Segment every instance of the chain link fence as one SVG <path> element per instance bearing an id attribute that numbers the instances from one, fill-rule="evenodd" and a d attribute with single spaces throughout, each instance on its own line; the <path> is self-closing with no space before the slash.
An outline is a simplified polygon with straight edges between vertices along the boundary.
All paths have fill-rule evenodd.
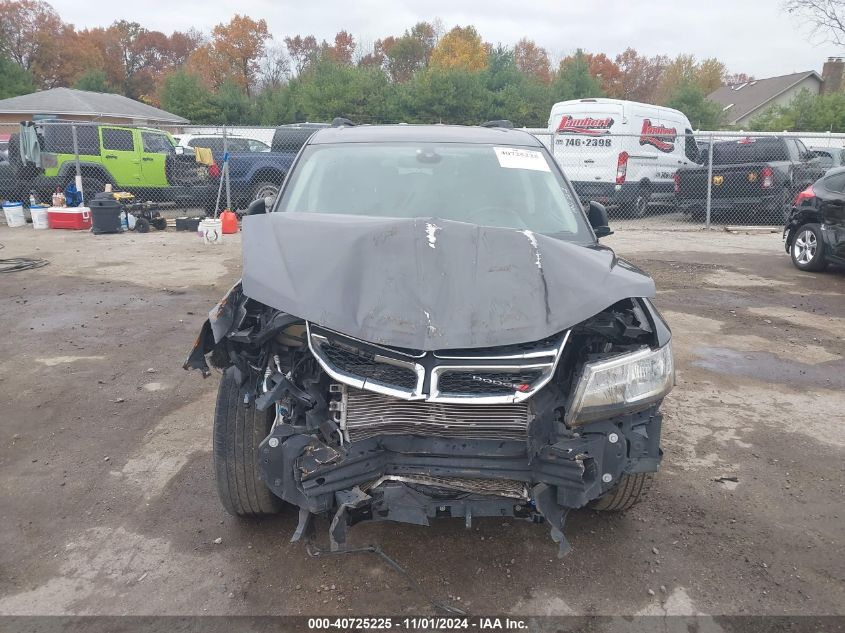
<path id="1" fill-rule="evenodd" d="M 782 226 L 797 195 L 830 169 L 845 165 L 845 135 L 808 135 L 711 132 L 682 135 L 660 127 L 637 134 L 613 134 L 606 130 L 583 130 L 576 133 L 552 133 L 544 129 L 527 129 L 548 147 L 584 203 L 593 200 L 606 204 L 615 229 L 630 228 L 696 229 L 716 225 L 760 225 Z M 54 193 L 78 190 L 86 201 L 107 188 L 132 194 L 136 201 L 179 210 L 182 215 L 215 214 L 226 208 L 243 212 L 252 200 L 277 194 L 296 155 L 311 134 L 327 124 L 309 123 L 271 127 L 188 126 L 176 128 L 158 128 L 118 124 L 44 121 L 20 127 L 25 142 L 20 144 L 16 134 L 10 139 L 7 176 L 0 179 L 0 198 L 48 203 Z"/>

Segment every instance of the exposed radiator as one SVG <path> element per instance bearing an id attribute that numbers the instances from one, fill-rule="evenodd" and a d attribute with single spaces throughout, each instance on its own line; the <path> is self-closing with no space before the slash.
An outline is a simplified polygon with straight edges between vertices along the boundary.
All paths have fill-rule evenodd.
<path id="1" fill-rule="evenodd" d="M 529 420 L 529 408 L 527 402 L 490 405 L 415 401 L 405 400 L 367 391 L 359 390 L 343 386 L 340 390 L 341 400 L 332 407 L 339 410 L 337 418 L 347 438 L 352 442 L 381 434 L 404 434 L 481 439 L 505 439 L 526 440 Z"/>

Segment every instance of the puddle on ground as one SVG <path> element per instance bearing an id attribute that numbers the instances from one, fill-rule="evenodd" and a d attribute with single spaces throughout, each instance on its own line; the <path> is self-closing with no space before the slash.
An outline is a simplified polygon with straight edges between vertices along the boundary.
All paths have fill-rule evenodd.
<path id="1" fill-rule="evenodd" d="M 731 349 L 718 347 L 698 346 L 693 351 L 699 357 L 692 361 L 693 365 L 719 373 L 747 377 L 766 382 L 794 385 L 809 385 L 845 389 L 845 359 L 816 364 L 808 364 L 800 361 L 801 349 L 797 347 L 795 351 L 796 360 L 788 360 L 770 352 L 754 351 L 738 351 Z"/>

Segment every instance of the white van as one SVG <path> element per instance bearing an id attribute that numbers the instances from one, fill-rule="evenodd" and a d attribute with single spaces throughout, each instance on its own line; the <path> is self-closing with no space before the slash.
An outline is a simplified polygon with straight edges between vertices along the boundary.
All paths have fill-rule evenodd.
<path id="1" fill-rule="evenodd" d="M 689 121 L 683 113 L 675 109 L 629 101 L 601 98 L 587 98 L 556 103 L 552 108 L 549 120 L 549 131 L 554 135 L 553 154 L 583 201 L 594 200 L 608 205 L 621 207 L 626 216 L 642 217 L 647 213 L 649 202 L 670 201 L 674 191 L 674 174 L 679 168 L 696 163 L 699 154 Z"/>

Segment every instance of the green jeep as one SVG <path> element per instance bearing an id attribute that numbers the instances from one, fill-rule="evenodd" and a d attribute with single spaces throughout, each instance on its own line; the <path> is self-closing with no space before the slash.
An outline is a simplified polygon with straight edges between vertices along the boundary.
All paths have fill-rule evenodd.
<path id="1" fill-rule="evenodd" d="M 138 200 L 150 200 L 158 202 L 174 202 L 182 206 L 206 207 L 213 204 L 216 188 L 207 168 L 196 162 L 194 153 L 190 148 L 177 150 L 176 143 L 169 133 L 152 128 L 80 123 L 75 125 L 82 183 L 86 198 L 104 190 L 106 184 L 111 184 L 114 189 L 132 192 Z M 10 138 L 10 161 L 22 179 L 31 181 L 30 188 L 35 190 L 40 200 L 49 200 L 52 193 L 74 182 L 76 173 L 76 157 L 74 153 L 72 127 L 71 123 L 45 123 L 38 126 L 38 134 L 42 155 L 42 167 L 39 171 L 21 163 L 17 137 Z"/>

